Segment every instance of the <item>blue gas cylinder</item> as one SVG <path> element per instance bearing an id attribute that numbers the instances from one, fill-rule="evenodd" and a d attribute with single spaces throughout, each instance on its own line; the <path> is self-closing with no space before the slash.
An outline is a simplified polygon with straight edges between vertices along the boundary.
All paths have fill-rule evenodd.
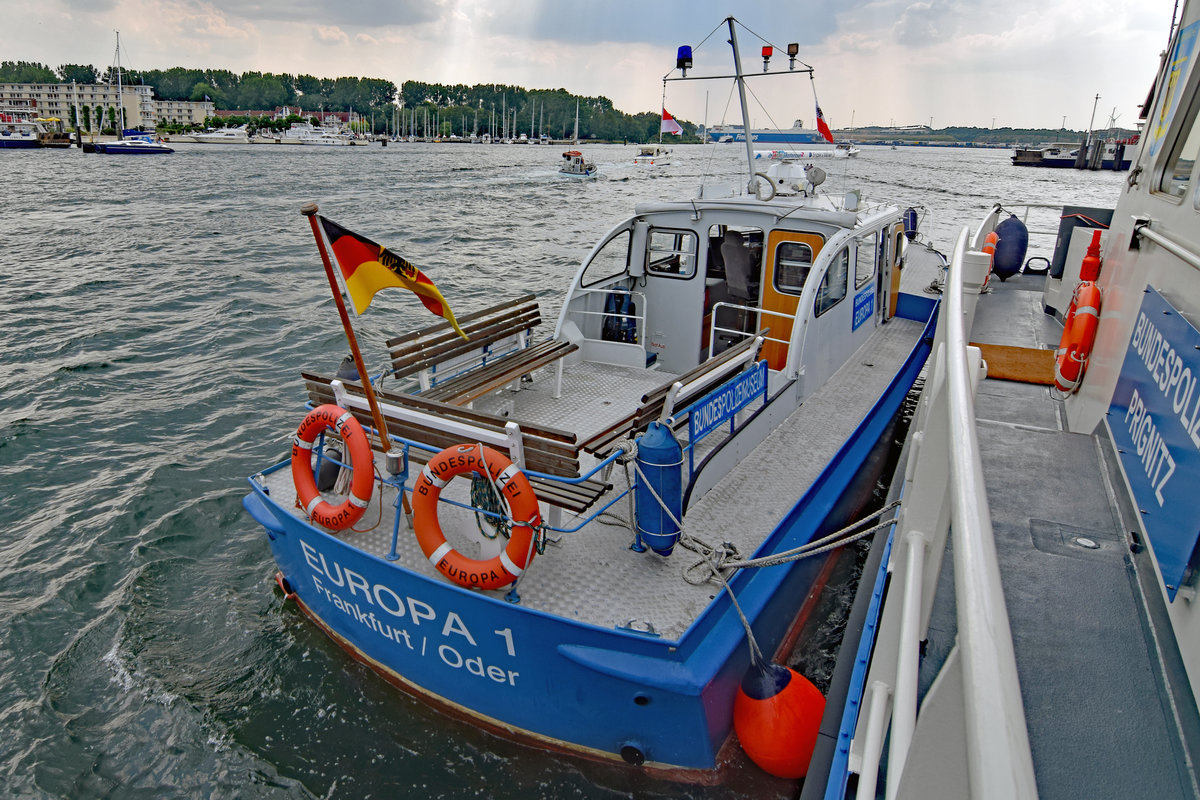
<path id="1" fill-rule="evenodd" d="M 646 432 L 637 441 L 637 462 L 640 472 L 635 478 L 635 515 L 639 539 L 657 553 L 664 556 L 670 555 L 679 537 L 680 529 L 673 519 L 681 519 L 683 495 L 682 478 L 682 449 L 669 427 L 653 421 Z M 655 498 L 656 493 L 662 502 Z"/>

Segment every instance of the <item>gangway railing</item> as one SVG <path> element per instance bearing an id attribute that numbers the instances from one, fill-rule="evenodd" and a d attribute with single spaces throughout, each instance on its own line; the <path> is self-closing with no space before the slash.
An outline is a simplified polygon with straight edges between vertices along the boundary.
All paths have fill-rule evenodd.
<path id="1" fill-rule="evenodd" d="M 1007 212 L 1018 216 L 1026 226 L 1030 237 L 1030 244 L 1036 246 L 1039 237 L 1047 237 L 1049 241 L 1049 248 L 1052 252 L 1059 232 L 1058 227 L 1042 228 L 1035 226 L 1044 223 L 1044 219 L 1030 223 L 1030 212 L 1034 210 L 1055 210 L 1055 220 L 1060 219 L 1063 209 L 1062 203 L 1009 202 L 1004 204 L 996 203 L 989 213 L 983 224 L 979 227 L 969 246 L 975 250 L 982 250 L 985 235 L 992 231 L 1001 220 L 1001 214 Z"/>
<path id="2" fill-rule="evenodd" d="M 790 340 L 768 335 L 767 330 L 762 328 L 762 316 L 776 317 L 794 326 L 798 315 L 724 301 L 713 303 L 711 310 L 711 320 L 709 334 L 708 358 L 713 358 L 719 334 L 728 334 L 732 338 L 747 339 L 759 334 L 764 340 L 783 345 L 786 353 L 790 347 Z M 740 313 L 748 313 L 754 316 L 753 330 L 749 332 L 741 328 L 733 328 L 717 324 L 721 308 Z"/>
<path id="3" fill-rule="evenodd" d="M 891 578 L 850 755 L 850 770 L 859 774 L 857 797 L 875 799 L 884 743 L 888 738 L 885 797 L 965 797 L 992 800 L 1038 797 L 1008 617 L 1003 594 L 976 433 L 973 392 L 986 370 L 978 348 L 967 346 L 967 335 L 979 289 L 987 272 L 988 256 L 967 249 L 969 233 L 965 227 L 958 238 L 944 291 L 944 309 L 936 333 L 926 383 L 914 422 L 903 489 L 903 500 L 892 547 Z M 947 538 L 951 534 L 957 623 L 957 641 L 917 709 L 920 644 L 926 637 Z"/>

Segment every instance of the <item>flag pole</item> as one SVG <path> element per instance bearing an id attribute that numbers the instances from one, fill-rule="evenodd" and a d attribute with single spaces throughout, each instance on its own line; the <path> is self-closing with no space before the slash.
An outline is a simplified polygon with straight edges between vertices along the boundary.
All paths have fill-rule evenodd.
<path id="1" fill-rule="evenodd" d="M 310 202 L 301 207 L 301 213 L 309 219 L 312 230 L 339 313 L 344 330 L 361 383 L 374 421 L 382 452 L 390 456 L 391 444 L 385 421 L 378 404 L 370 378 L 365 366 L 338 283 L 333 271 L 333 267 L 322 236 L 318 228 L 316 217 L 318 210 L 317 204 Z M 405 514 L 411 513 L 407 496 L 400 490 Z"/>

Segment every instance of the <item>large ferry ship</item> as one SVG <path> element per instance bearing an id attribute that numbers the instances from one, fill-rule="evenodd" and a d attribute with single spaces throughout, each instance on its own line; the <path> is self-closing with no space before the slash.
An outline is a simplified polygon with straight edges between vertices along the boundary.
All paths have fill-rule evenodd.
<path id="1" fill-rule="evenodd" d="M 828 147 L 828 143 L 817 129 L 804 127 L 802 119 L 797 119 L 789 129 L 751 128 L 751 141 L 761 143 L 812 144 Z M 746 126 L 731 124 L 713 125 L 707 132 L 710 142 L 744 142 L 746 138 L 745 134 Z"/>

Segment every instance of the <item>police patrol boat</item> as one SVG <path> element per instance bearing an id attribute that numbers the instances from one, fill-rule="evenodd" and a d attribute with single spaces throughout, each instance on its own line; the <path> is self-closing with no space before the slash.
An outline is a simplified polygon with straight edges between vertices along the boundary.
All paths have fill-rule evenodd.
<path id="1" fill-rule="evenodd" d="M 918 237 L 916 210 L 824 191 L 819 170 L 779 190 L 756 174 L 748 142 L 746 183 L 737 195 L 641 204 L 600 238 L 576 271 L 550 335 L 537 336 L 542 315 L 533 296 L 517 298 L 387 340 L 389 368 L 367 383 L 361 356 L 335 374 L 304 373 L 308 401 L 289 458 L 252 476 L 244 506 L 266 530 L 283 593 L 351 654 L 430 702 L 496 731 L 537 745 L 678 774 L 713 775 L 734 728 L 752 757 L 776 774 L 795 777 L 805 771 L 825 700 L 805 677 L 772 661 L 790 646 L 828 575 L 828 551 L 880 527 L 874 517 L 851 529 L 864 466 L 925 363 L 939 302 L 924 290 L 946 260 Z M 332 223 L 309 204 L 308 214 L 332 285 L 338 272 L 351 296 L 370 270 L 389 272 L 445 317 L 443 298 L 419 270 L 389 251 Z M 772 720 L 774 698 L 799 696 L 799 733 Z M 743 108 L 745 91 L 734 18 L 728 24 Z M 692 66 L 692 48 L 681 48 L 676 67 L 682 80 Z"/>
<path id="2" fill-rule="evenodd" d="M 925 386 L 895 487 L 902 503 L 897 528 L 865 569 L 849 628 L 832 680 L 822 732 L 801 798 L 948 797 L 994 798 L 1197 797 L 1200 729 L 1195 690 L 1200 673 L 1200 618 L 1196 592 L 1200 534 L 1200 185 L 1196 156 L 1200 142 L 1200 71 L 1197 66 L 1200 2 L 1184 6 L 1143 111 L 1145 127 L 1114 209 L 997 203 L 978 226 L 964 228 L 954 249 Z"/>

